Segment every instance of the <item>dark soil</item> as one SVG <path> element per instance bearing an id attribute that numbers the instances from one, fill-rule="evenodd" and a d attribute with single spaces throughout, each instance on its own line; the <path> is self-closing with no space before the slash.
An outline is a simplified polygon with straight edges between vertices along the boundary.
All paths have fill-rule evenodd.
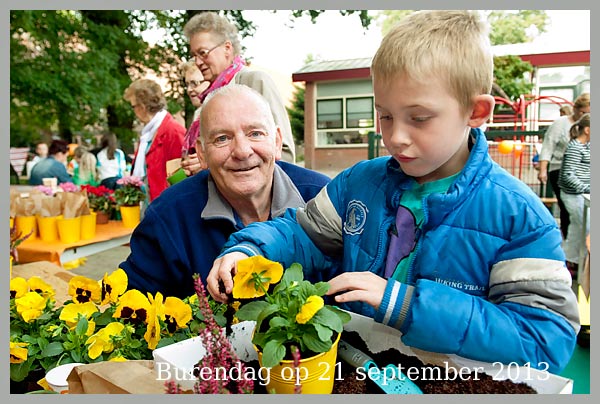
<path id="1" fill-rule="evenodd" d="M 516 383 L 509 380 L 495 380 L 488 374 L 471 372 L 471 374 L 462 374 L 462 379 L 458 377 L 454 380 L 430 380 L 410 379 L 426 394 L 536 394 L 535 390 L 525 383 Z M 445 375 L 445 369 L 438 366 L 429 365 L 425 366 L 417 357 L 404 355 L 395 349 L 391 349 L 377 353 L 369 352 L 367 345 L 357 332 L 344 331 L 342 338 L 348 343 L 371 356 L 375 362 L 382 368 L 389 364 L 402 365 L 402 369 L 414 368 L 419 369 L 418 374 L 422 374 L 421 369 L 425 368 L 429 370 L 439 368 L 440 374 Z M 337 371 L 332 394 L 386 394 L 379 386 L 368 378 L 364 378 L 364 372 L 360 376 L 353 367 L 341 360 L 341 370 L 338 376 Z M 255 394 L 267 394 L 266 388 L 255 382 Z M 259 366 L 258 361 L 252 361 L 245 364 L 257 370 Z M 448 379 L 452 379 L 452 373 Z"/>

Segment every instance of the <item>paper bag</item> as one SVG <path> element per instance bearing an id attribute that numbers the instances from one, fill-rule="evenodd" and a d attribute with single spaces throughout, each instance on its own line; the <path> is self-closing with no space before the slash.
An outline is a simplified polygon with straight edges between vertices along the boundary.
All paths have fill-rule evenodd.
<path id="1" fill-rule="evenodd" d="M 72 370 L 67 379 L 69 387 L 69 394 L 165 394 L 165 380 L 157 380 L 157 376 L 153 369 L 155 363 L 151 360 L 130 360 L 123 362 L 102 362 L 78 366 Z"/>

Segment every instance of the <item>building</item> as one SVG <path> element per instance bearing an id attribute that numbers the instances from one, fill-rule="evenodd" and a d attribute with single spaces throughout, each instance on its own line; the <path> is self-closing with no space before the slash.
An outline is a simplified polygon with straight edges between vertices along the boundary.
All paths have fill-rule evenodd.
<path id="1" fill-rule="evenodd" d="M 311 62 L 292 75 L 293 82 L 305 82 L 305 166 L 317 170 L 339 171 L 369 157 L 368 145 L 369 133 L 378 133 L 372 84 L 370 76 L 370 58 Z M 582 92 L 589 91 L 590 73 L 590 50 L 556 50 L 550 51 L 538 46 L 532 49 L 532 44 L 494 46 L 494 55 L 518 54 L 523 60 L 531 62 L 535 69 L 531 78 L 535 86 L 533 92 L 535 96 L 527 101 L 527 123 L 534 123 L 523 129 L 538 130 L 559 116 L 556 103 L 538 96 L 555 96 L 571 101 Z M 386 154 L 385 148 L 379 143 L 380 155 Z"/>

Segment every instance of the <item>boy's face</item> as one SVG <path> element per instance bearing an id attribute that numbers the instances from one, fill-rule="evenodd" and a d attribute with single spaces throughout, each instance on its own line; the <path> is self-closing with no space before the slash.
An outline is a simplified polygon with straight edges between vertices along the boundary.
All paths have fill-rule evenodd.
<path id="1" fill-rule="evenodd" d="M 429 182 L 448 177 L 460 171 L 469 157 L 467 138 L 469 133 L 469 114 L 462 112 L 458 100 L 447 91 L 442 80 L 433 78 L 423 85 L 400 75 L 387 82 L 374 79 L 375 105 L 379 116 L 383 142 L 389 152 L 398 162 L 405 173 L 415 178 L 418 183 Z"/>

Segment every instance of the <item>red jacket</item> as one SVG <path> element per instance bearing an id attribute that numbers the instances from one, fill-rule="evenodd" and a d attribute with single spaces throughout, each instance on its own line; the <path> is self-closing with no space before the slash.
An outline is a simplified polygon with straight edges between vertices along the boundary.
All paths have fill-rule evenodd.
<path id="1" fill-rule="evenodd" d="M 166 162 L 173 159 L 181 157 L 183 139 L 186 131 L 185 127 L 178 123 L 169 112 L 167 113 L 156 133 L 149 149 L 146 154 L 146 166 L 147 180 L 149 191 L 149 199 L 151 201 L 158 197 L 169 185 L 167 181 Z"/>

